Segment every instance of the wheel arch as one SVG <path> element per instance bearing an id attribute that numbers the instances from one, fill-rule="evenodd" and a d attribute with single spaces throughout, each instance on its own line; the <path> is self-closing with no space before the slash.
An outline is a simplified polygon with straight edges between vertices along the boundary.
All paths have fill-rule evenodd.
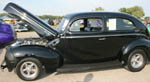
<path id="1" fill-rule="evenodd" d="M 148 60 L 150 60 L 150 54 L 149 56 L 150 52 L 150 41 L 145 39 L 138 39 L 134 41 L 133 41 L 130 43 L 124 46 L 123 47 L 120 52 L 119 55 L 119 59 L 120 61 L 123 65 L 126 64 L 128 57 L 131 52 L 136 49 L 140 49 L 144 50 L 144 51 L 146 54 Z"/>
<path id="2" fill-rule="evenodd" d="M 11 71 L 14 69 L 19 61 L 25 58 L 32 57 L 37 59 L 44 65 L 46 69 L 52 68 L 56 68 L 59 67 L 59 64 L 61 57 L 62 59 L 61 54 L 54 50 L 43 46 L 35 46 L 31 45 L 25 46 L 26 45 L 14 48 L 7 49 L 5 58 L 6 62 L 6 63 L 8 66 L 8 70 Z"/>

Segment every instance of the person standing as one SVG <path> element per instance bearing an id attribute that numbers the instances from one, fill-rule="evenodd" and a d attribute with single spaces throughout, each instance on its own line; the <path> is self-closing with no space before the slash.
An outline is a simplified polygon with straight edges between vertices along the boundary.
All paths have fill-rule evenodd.
<path id="1" fill-rule="evenodd" d="M 48 24 L 53 26 L 54 24 L 53 20 L 49 18 L 48 23 Z"/>

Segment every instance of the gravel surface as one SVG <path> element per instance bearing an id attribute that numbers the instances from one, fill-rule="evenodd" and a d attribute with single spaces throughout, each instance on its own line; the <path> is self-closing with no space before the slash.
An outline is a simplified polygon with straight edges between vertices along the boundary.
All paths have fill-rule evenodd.
<path id="1" fill-rule="evenodd" d="M 89 72 L 89 71 L 84 72 L 68 73 L 58 73 L 56 72 L 47 74 L 43 74 L 43 76 L 39 79 L 35 81 L 38 82 L 150 82 L 150 65 L 148 65 L 140 72 L 130 72 L 123 68 L 108 69 L 104 69 L 94 70 Z M 21 80 L 20 80 L 14 72 L 8 72 L 6 68 L 3 73 L 1 70 L 0 73 L 0 82 L 25 82 Z M 35 34 L 37 33 L 29 32 L 31 33 L 18 33 L 18 37 L 20 38 L 25 37 L 35 37 L 33 36 L 39 37 Z M 3 51 L 0 56 L 0 63 L 4 57 L 4 55 L 6 51 L 4 48 Z"/>

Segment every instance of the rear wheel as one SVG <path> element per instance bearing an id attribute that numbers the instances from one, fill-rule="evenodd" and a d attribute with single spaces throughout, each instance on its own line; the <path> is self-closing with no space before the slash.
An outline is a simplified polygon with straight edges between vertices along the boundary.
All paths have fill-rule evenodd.
<path id="1" fill-rule="evenodd" d="M 17 74 L 22 80 L 29 81 L 35 80 L 39 77 L 42 72 L 42 65 L 39 60 L 38 60 L 35 58 L 25 58 L 19 62 L 16 67 L 16 72 Z"/>
<path id="2" fill-rule="evenodd" d="M 129 71 L 136 72 L 140 71 L 145 67 L 147 59 L 146 56 L 146 52 L 145 54 L 144 50 L 140 49 L 137 49 L 133 50 L 130 54 L 128 58 L 127 65 L 125 66 Z"/>

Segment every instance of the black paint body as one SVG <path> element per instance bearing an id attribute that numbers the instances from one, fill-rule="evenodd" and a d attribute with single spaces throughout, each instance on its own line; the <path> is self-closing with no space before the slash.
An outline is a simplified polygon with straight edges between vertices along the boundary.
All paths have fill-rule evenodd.
<path id="1" fill-rule="evenodd" d="M 22 46 L 10 48 L 7 49 L 6 57 L 5 57 L 8 67 L 9 71 L 13 71 L 12 70 L 21 59 L 27 57 L 34 57 L 39 59 L 42 63 L 44 65 L 48 68 L 56 68 L 63 64 L 63 61 L 65 65 L 67 63 L 65 62 L 78 63 L 92 63 L 104 61 L 119 60 L 125 64 L 127 60 L 129 53 L 134 49 L 138 47 L 143 48 L 147 54 L 147 57 L 149 57 L 148 52 L 149 54 L 150 45 L 149 34 L 144 24 L 134 17 L 127 14 L 111 12 L 88 12 L 84 13 L 78 13 L 67 15 L 64 17 L 67 18 L 69 22 L 66 26 L 66 27 L 64 31 L 55 33 L 56 32 L 50 29 L 46 31 L 51 30 L 53 35 L 45 34 L 42 30 L 38 30 L 37 28 L 41 29 L 40 28 L 40 26 L 32 25 L 37 31 L 36 32 L 41 35 L 42 35 L 43 38 L 47 38 L 50 42 L 52 41 L 51 37 L 53 37 L 53 39 L 58 39 L 61 41 L 56 45 L 52 47 L 54 48 L 50 48 L 43 46 L 38 46 L 34 45 Z M 104 28 L 105 28 L 103 32 L 73 32 L 69 31 L 70 25 L 76 20 L 83 18 L 99 18 L 99 17 L 103 18 L 105 25 L 104 23 Z M 133 22 L 136 28 L 134 31 L 121 31 L 107 32 L 106 29 L 106 20 L 111 17 L 122 18 L 123 18 L 127 19 Z M 14 14 L 21 18 L 22 15 L 19 15 L 13 12 L 10 12 L 6 10 L 10 10 L 9 9 L 5 9 L 5 10 L 11 14 Z M 27 22 L 30 22 L 30 24 L 35 24 L 35 22 L 27 19 L 23 19 Z M 43 23 L 40 23 L 43 21 L 35 21 L 42 26 Z M 29 14 L 27 14 L 27 17 L 32 16 Z M 22 11 L 23 10 L 19 8 L 18 11 Z M 103 39 L 101 38 L 105 38 L 105 40 L 100 40 L 98 39 Z M 15 8 L 19 7 L 18 6 L 15 5 Z M 44 27 L 47 27 L 44 23 Z"/>

